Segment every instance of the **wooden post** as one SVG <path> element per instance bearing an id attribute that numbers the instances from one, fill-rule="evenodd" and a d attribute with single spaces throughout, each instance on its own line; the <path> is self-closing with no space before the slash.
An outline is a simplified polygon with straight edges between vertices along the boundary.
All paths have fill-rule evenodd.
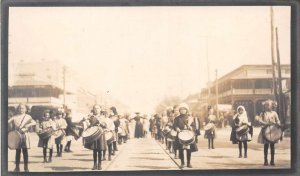
<path id="1" fill-rule="evenodd" d="M 277 27 L 275 28 L 276 36 L 276 43 L 277 63 L 278 77 L 279 99 L 279 114 L 282 119 L 284 124 L 285 124 L 285 118 L 286 120 L 285 115 L 285 105 L 284 98 L 282 90 L 282 85 L 281 68 L 280 60 L 279 43 L 278 36 Z"/>

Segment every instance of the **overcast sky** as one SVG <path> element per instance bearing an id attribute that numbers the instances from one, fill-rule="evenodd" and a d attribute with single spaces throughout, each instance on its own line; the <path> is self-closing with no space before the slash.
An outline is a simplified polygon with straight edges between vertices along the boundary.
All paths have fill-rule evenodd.
<path id="1" fill-rule="evenodd" d="M 77 72 L 89 88 L 96 93 L 109 91 L 110 95 L 126 104 L 134 111 L 151 112 L 157 103 L 166 96 L 179 96 L 183 97 L 200 91 L 206 84 L 208 80 L 208 63 L 210 80 L 215 79 L 215 70 L 218 69 L 218 75 L 222 76 L 243 64 L 271 64 L 270 7 L 250 7 L 9 7 L 9 62 L 12 63 L 19 60 L 30 61 L 45 59 L 46 60 L 59 60 Z M 282 7 L 276 6 L 274 10 L 274 25 L 278 27 L 280 45 L 281 63 L 290 64 L 290 6 Z"/>

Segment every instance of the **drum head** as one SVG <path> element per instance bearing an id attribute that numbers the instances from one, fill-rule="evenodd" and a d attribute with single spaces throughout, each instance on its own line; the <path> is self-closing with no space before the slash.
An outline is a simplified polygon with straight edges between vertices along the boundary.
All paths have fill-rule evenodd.
<path id="1" fill-rule="evenodd" d="M 92 135 L 98 132 L 99 131 L 99 127 L 95 126 L 88 128 L 82 133 L 82 137 L 87 137 Z"/>
<path id="2" fill-rule="evenodd" d="M 15 131 L 10 131 L 8 134 L 8 147 L 11 149 L 17 149 L 21 147 L 21 144 L 23 140 L 22 136 L 23 135 L 18 132 L 19 131 L 13 130 Z"/>
<path id="3" fill-rule="evenodd" d="M 278 125 L 272 124 L 273 125 L 269 125 L 264 127 L 264 131 L 263 135 L 264 137 L 267 141 L 276 143 L 277 142 L 281 139 L 283 133 L 283 129 Z"/>
<path id="4" fill-rule="evenodd" d="M 194 133 L 192 131 L 188 130 L 184 130 L 182 131 L 178 134 L 178 138 L 182 140 L 189 140 L 193 138 L 194 137 Z"/>

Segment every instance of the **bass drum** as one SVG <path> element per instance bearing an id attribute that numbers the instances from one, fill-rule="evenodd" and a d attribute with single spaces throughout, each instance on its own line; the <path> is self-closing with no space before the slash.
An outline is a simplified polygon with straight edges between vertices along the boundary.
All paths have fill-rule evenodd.
<path id="1" fill-rule="evenodd" d="M 20 149 L 23 142 L 25 142 L 26 138 L 25 140 L 25 134 L 23 134 L 16 130 L 12 130 L 14 131 L 10 131 L 8 134 L 8 148 L 12 150 L 15 149 Z"/>
<path id="2" fill-rule="evenodd" d="M 188 145 L 194 143 L 195 139 L 195 135 L 193 131 L 189 130 L 181 130 L 183 131 L 179 132 L 178 137 L 180 143 L 184 145 Z"/>
<path id="3" fill-rule="evenodd" d="M 164 136 L 167 136 L 170 131 L 171 133 L 171 130 L 169 126 L 165 126 L 162 131 Z"/>
<path id="4" fill-rule="evenodd" d="M 89 128 L 88 128 L 84 131 L 82 132 L 82 136 L 85 141 L 85 143 L 90 143 L 98 139 L 102 133 L 102 128 L 101 130 L 98 126 L 94 126 Z"/>
<path id="5" fill-rule="evenodd" d="M 109 144 L 113 142 L 114 140 L 114 135 L 112 131 L 105 131 L 104 133 L 106 141 L 107 141 L 107 144 Z"/>
<path id="6" fill-rule="evenodd" d="M 282 140 L 283 131 L 282 127 L 276 124 L 271 124 L 273 125 L 267 125 L 264 127 L 263 128 L 263 135 L 264 139 L 271 143 L 277 143 L 281 138 Z"/>

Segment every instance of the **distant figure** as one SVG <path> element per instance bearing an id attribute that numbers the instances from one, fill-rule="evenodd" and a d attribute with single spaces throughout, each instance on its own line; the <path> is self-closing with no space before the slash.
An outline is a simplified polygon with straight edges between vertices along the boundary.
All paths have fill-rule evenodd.
<path id="1" fill-rule="evenodd" d="M 208 149 L 214 149 L 214 139 L 216 136 L 216 129 L 215 131 L 216 125 L 215 127 L 216 121 L 216 117 L 213 113 L 214 111 L 212 107 L 210 107 L 208 108 L 209 114 L 207 118 L 207 125 L 205 127 L 205 133 L 204 138 L 208 139 Z"/>
<path id="2" fill-rule="evenodd" d="M 141 123 L 141 119 L 144 118 L 139 115 L 141 113 L 137 112 L 135 117 L 133 118 L 136 122 L 135 129 L 134 137 L 137 138 L 143 138 L 143 124 Z"/>

